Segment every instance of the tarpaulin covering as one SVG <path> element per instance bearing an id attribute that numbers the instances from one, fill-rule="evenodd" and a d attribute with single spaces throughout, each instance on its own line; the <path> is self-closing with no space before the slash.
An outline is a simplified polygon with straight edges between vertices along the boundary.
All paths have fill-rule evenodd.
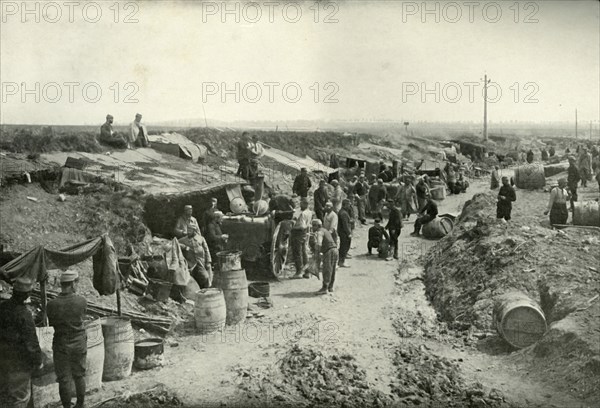
<path id="1" fill-rule="evenodd" d="M 271 147 L 264 149 L 264 155 L 261 161 L 262 161 L 263 165 L 273 171 L 285 170 L 292 174 L 299 173 L 302 168 L 307 168 L 309 172 L 320 172 L 328 175 L 337 171 L 337 169 L 333 169 L 323 164 L 318 162 L 307 156 L 304 158 L 299 157 L 287 152 Z"/>
<path id="2" fill-rule="evenodd" d="M 63 167 L 61 174 L 60 182 L 59 186 L 62 187 L 68 182 L 72 181 L 86 183 L 91 183 L 97 180 L 97 176 L 88 172 L 85 172 L 81 170 L 73 168 Z"/>
<path id="3" fill-rule="evenodd" d="M 113 295 L 120 286 L 118 262 L 114 247 L 107 234 L 100 237 L 76 244 L 60 250 L 50 250 L 39 246 L 24 253 L 4 266 L 0 271 L 0 277 L 10 282 L 18 278 L 28 278 L 32 281 L 42 282 L 47 279 L 47 269 L 63 269 L 83 261 L 89 257 L 93 257 L 93 267 L 94 275 L 93 280 L 94 288 L 102 295 Z"/>
<path id="4" fill-rule="evenodd" d="M 195 162 L 206 157 L 208 151 L 206 147 L 193 142 L 186 137 L 173 131 L 172 133 L 164 133 L 160 135 L 149 135 L 148 138 L 150 140 L 152 148 L 170 154 L 186 159 L 192 160 Z"/>

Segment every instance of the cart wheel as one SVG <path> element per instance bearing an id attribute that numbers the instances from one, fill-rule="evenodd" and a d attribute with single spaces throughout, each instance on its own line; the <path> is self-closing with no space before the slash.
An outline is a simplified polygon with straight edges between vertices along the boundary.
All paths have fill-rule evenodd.
<path id="1" fill-rule="evenodd" d="M 281 226 L 280 222 L 276 227 L 273 234 L 271 248 L 271 264 L 272 274 L 277 278 L 284 278 L 285 267 L 287 259 L 288 250 L 289 244 L 289 236 L 282 244 L 285 249 L 280 249 L 278 243 L 278 238 Z"/>

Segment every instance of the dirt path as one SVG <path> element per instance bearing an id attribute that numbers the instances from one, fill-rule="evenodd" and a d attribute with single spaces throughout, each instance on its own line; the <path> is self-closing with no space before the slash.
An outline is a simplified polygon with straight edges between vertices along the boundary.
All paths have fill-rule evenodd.
<path id="1" fill-rule="evenodd" d="M 352 354 L 367 373 L 367 377 L 372 386 L 388 394 L 395 377 L 395 368 L 392 363 L 392 352 L 401 342 L 425 348 L 434 354 L 456 362 L 466 380 L 480 382 L 487 390 L 498 389 L 512 402 L 519 406 L 560 407 L 579 407 L 583 405 L 543 384 L 537 383 L 508 360 L 505 355 L 493 355 L 482 352 L 450 334 L 437 322 L 435 311 L 426 300 L 419 257 L 436 243 L 408 235 L 412 230 L 412 222 L 406 224 L 400 238 L 401 261 L 388 261 L 365 256 L 367 227 L 359 226 L 355 232 L 350 267 L 338 271 L 335 294 L 316 297 L 321 282 L 315 278 L 283 281 L 270 284 L 274 308 L 262 311 L 264 317 L 247 320 L 246 324 L 230 328 L 225 333 L 206 336 L 190 335 L 170 339 L 166 351 L 166 366 L 158 370 L 136 372 L 127 380 L 104 384 L 102 392 L 89 396 L 92 405 L 116 394 L 141 391 L 162 382 L 189 406 L 225 403 L 229 406 L 250 403 L 239 390 L 237 369 L 277 363 L 281 351 L 289 349 L 294 342 L 311 343 L 322 349 L 337 348 Z M 450 196 L 440 204 L 440 212 L 457 214 L 466 200 L 487 187 L 487 182 L 475 182 L 468 194 Z"/>

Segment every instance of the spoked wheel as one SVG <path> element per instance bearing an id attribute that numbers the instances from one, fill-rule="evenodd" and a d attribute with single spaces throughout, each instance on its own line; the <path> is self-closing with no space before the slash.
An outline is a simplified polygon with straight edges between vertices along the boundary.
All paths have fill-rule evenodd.
<path id="1" fill-rule="evenodd" d="M 284 233 L 282 226 L 285 221 L 281 221 L 276 227 L 273 234 L 271 248 L 271 267 L 273 275 L 278 279 L 285 278 L 285 269 L 289 248 L 289 234 L 284 237 Z"/>

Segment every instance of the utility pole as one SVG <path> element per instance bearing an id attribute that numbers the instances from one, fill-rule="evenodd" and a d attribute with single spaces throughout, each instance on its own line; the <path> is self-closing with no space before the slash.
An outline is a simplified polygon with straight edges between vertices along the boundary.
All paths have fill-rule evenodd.
<path id="1" fill-rule="evenodd" d="M 575 109 L 575 137 L 577 141 L 578 135 L 578 131 L 577 114 L 577 109 Z"/>
<path id="2" fill-rule="evenodd" d="M 204 114 L 205 127 L 208 128 L 207 120 L 204 106 L 202 103 L 203 116 Z"/>
<path id="3" fill-rule="evenodd" d="M 590 142 L 592 138 L 592 121 L 590 121 L 590 126 L 589 137 Z"/>
<path id="4" fill-rule="evenodd" d="M 488 140 L 487 133 L 487 86 L 488 82 L 487 75 L 486 73 L 484 76 L 484 110 L 483 131 L 483 136 L 484 140 Z"/>

